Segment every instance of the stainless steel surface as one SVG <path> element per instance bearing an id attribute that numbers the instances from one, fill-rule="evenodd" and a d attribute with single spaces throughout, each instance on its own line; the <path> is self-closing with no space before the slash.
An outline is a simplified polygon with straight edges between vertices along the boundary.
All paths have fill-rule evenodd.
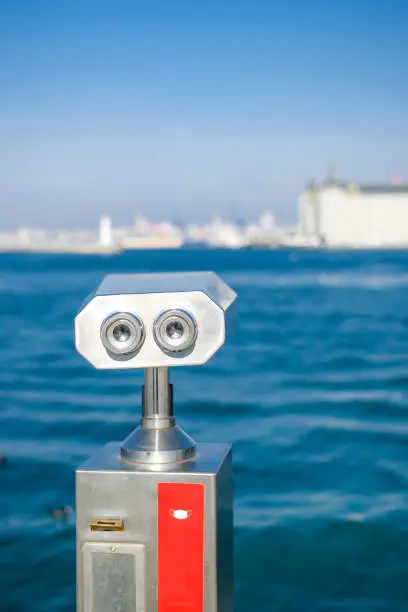
<path id="1" fill-rule="evenodd" d="M 83 607 L 83 612 L 145 612 L 145 546 L 140 544 L 107 543 L 99 542 L 85 542 L 82 547 Z"/>
<path id="2" fill-rule="evenodd" d="M 101 340 L 103 345 L 108 352 L 114 356 L 120 356 L 129 358 L 135 354 L 140 348 L 144 341 L 145 333 L 142 321 L 135 314 L 120 312 L 111 314 L 102 322 L 100 333 Z"/>
<path id="3" fill-rule="evenodd" d="M 161 349 L 168 353 L 180 353 L 184 351 L 191 350 L 195 343 L 197 335 L 197 324 L 192 314 L 179 309 L 174 309 L 165 311 L 158 315 L 154 323 L 154 337 L 156 342 Z"/>
<path id="4" fill-rule="evenodd" d="M 205 505 L 204 528 L 204 612 L 232 612 L 232 552 L 231 547 L 232 513 L 231 464 L 230 446 L 221 444 L 200 444 L 197 457 L 187 462 L 166 466 L 157 466 L 158 473 L 137 464 L 128 464 L 120 460 L 120 443 L 110 443 L 78 469 L 76 476 L 77 482 L 77 612 L 91 612 L 85 606 L 85 594 L 90 577 L 84 570 L 85 545 L 102 543 L 107 547 L 129 544 L 145 546 L 145 571 L 136 575 L 145 577 L 145 603 L 144 612 L 157 612 L 157 483 L 164 482 L 201 483 L 205 486 L 204 499 Z M 93 532 L 89 529 L 89 517 L 115 517 L 123 519 L 125 527 L 123 533 Z"/>
<path id="5" fill-rule="evenodd" d="M 139 463 L 150 464 L 166 464 L 181 461 L 185 461 L 193 457 L 196 452 L 196 442 L 177 425 L 170 428 L 164 429 L 145 429 L 140 426 L 129 435 L 121 444 L 121 457 L 125 460 Z"/>
<path id="6" fill-rule="evenodd" d="M 169 372 L 168 368 L 149 368 L 145 369 L 142 408 L 142 416 L 141 425 L 145 428 L 164 428 L 174 425 L 173 406 L 172 389 L 169 382 Z"/>
<path id="7" fill-rule="evenodd" d="M 222 467 L 219 471 L 217 481 L 217 508 L 216 512 L 217 530 L 217 555 L 216 562 L 218 574 L 218 612 L 233 611 L 233 519 L 233 478 L 232 453 L 229 453 L 226 457 Z"/>
<path id="8" fill-rule="evenodd" d="M 197 365 L 206 363 L 224 343 L 232 304 L 237 296 L 215 273 L 202 273 L 172 274 L 144 274 L 108 275 L 94 293 L 90 295 L 75 321 L 76 349 L 95 367 L 101 369 L 122 369 Z M 144 323 L 145 339 L 138 351 L 125 359 L 119 359 L 106 349 L 101 339 L 100 329 L 107 317 L 116 312 L 129 313 L 136 316 Z M 190 314 L 196 323 L 196 337 L 190 348 L 175 352 L 163 351 L 156 341 L 154 335 L 154 326 L 158 316 L 165 311 L 183 311 Z"/>
<path id="9" fill-rule="evenodd" d="M 235 292 L 216 274 L 210 271 L 192 272 L 146 274 L 119 274 L 107 276 L 101 283 L 97 291 L 99 295 L 111 295 L 124 292 L 135 294 L 144 294 L 179 293 L 195 291 L 202 291 L 208 294 L 211 299 L 220 306 L 223 310 L 227 309 L 236 296 Z"/>

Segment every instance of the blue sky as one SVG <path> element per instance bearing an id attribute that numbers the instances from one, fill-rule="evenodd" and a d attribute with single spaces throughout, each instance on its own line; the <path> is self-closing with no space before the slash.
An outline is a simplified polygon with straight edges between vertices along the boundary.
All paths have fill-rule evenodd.
<path id="1" fill-rule="evenodd" d="M 404 0 L 123 0 L 10 0 L 0 3 L 0 204 L 2 213 L 0 227 L 13 227 L 24 224 L 49 227 L 94 225 L 102 212 L 110 213 L 116 223 L 131 222 L 137 212 L 156 218 L 203 220 L 216 214 L 251 218 L 268 208 L 283 222 L 295 220 L 297 193 L 311 177 L 322 178 L 331 167 L 337 175 L 355 180 L 385 180 L 395 173 L 408 178 L 408 3 Z"/>

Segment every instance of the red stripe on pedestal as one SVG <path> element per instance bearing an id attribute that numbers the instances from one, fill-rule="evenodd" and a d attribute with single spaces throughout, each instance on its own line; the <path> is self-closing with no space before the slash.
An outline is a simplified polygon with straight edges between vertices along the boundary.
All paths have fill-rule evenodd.
<path id="1" fill-rule="evenodd" d="M 200 484 L 168 483 L 158 483 L 158 612 L 203 612 L 204 588 L 204 485 Z"/>

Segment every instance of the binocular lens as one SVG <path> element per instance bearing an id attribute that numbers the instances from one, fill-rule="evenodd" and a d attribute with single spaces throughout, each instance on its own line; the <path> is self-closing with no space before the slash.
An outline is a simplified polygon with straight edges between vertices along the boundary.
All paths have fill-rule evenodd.
<path id="1" fill-rule="evenodd" d="M 162 350 L 167 353 L 175 353 L 185 351 L 189 349 L 194 345 L 197 335 L 197 325 L 195 320 L 191 314 L 183 310 L 175 310 L 166 311 L 160 314 L 157 318 L 154 324 L 154 333 L 155 341 Z"/>
<path id="2" fill-rule="evenodd" d="M 112 333 L 115 340 L 120 343 L 127 342 L 128 342 L 131 336 L 131 330 L 128 325 L 121 323 L 120 323 L 113 328 L 113 332 Z"/>
<path id="3" fill-rule="evenodd" d="M 101 339 L 104 346 L 109 353 L 116 356 L 131 357 L 139 350 L 143 343 L 145 335 L 143 325 L 139 318 L 129 313 L 114 313 L 107 318 L 102 324 L 101 329 Z"/>
<path id="4" fill-rule="evenodd" d="M 166 328 L 166 333 L 171 340 L 176 340 L 182 337 L 182 336 L 184 332 L 184 328 L 182 324 L 178 321 L 172 321 L 174 322 L 168 324 Z"/>

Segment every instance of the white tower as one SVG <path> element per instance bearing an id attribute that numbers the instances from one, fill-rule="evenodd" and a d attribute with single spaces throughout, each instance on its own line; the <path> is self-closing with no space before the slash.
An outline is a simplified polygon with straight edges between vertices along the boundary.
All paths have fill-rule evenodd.
<path id="1" fill-rule="evenodd" d="M 113 240 L 112 221 L 109 216 L 102 216 L 100 220 L 99 229 L 99 243 L 104 246 L 108 247 L 113 244 Z"/>

